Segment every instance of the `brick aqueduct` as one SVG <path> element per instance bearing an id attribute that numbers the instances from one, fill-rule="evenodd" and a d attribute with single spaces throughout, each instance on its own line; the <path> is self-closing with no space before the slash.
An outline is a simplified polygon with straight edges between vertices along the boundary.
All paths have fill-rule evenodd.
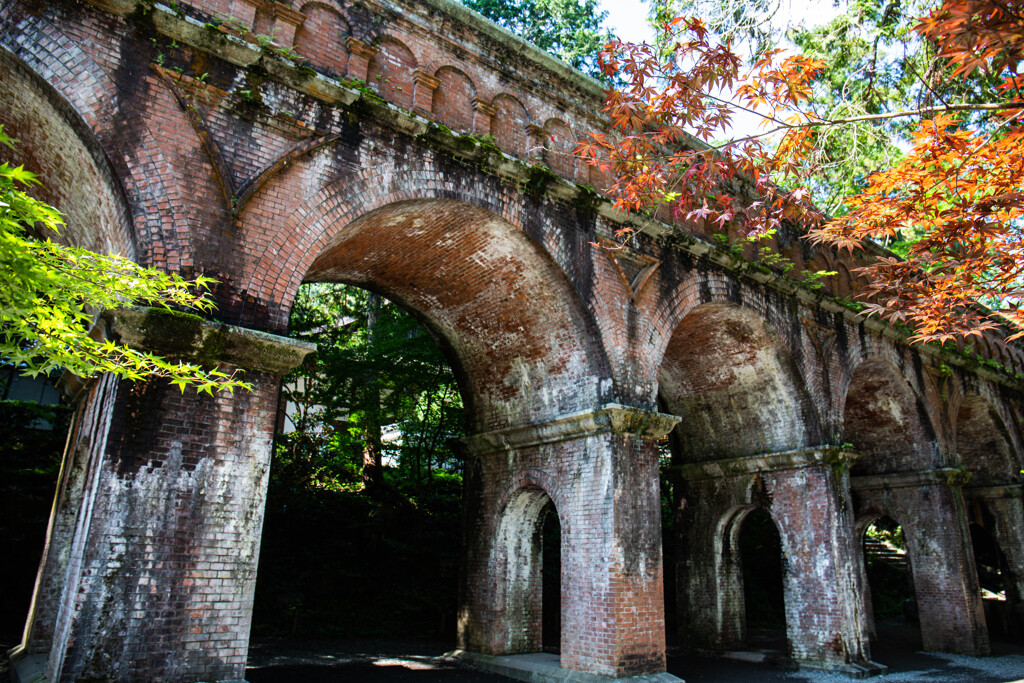
<path id="1" fill-rule="evenodd" d="M 811 291 L 714 246 L 701 229 L 616 214 L 594 190 L 606 180 L 568 154 L 576 135 L 600 125 L 600 86 L 449 0 L 194 0 L 167 5 L 123 0 L 0 0 L 0 123 L 19 141 L 16 158 L 44 176 L 46 198 L 68 215 L 65 241 L 187 274 L 201 272 L 218 277 L 219 324 L 139 311 L 106 314 L 105 332 L 167 353 L 245 368 L 254 391 L 198 398 L 158 383 L 128 384 L 107 377 L 75 388 L 76 413 L 23 643 L 11 653 L 18 675 L 41 672 L 47 680 L 233 681 L 244 677 L 271 443 L 281 379 L 310 349 L 283 337 L 296 291 L 303 281 L 343 282 L 371 288 L 415 311 L 444 347 L 460 380 L 473 435 L 466 439 L 465 526 L 458 647 L 469 653 L 496 655 L 540 650 L 540 515 L 553 502 L 562 530 L 561 667 L 616 678 L 665 671 L 664 581 L 676 581 L 681 646 L 720 652 L 745 640 L 743 585 L 736 545 L 740 523 L 755 508 L 765 509 L 780 531 L 789 655 L 801 664 L 861 674 L 873 670 L 868 642 L 875 631 L 860 539 L 867 524 L 886 515 L 904 526 L 925 649 L 986 654 L 990 639 L 969 532 L 976 524 L 999 543 L 1007 563 L 1004 611 L 1020 617 L 1024 578 L 1024 532 L 1021 351 L 986 339 L 961 352 L 913 348 L 898 334 L 838 303 L 853 286 L 846 266 L 784 234 L 777 245 L 802 267 L 838 269 L 834 291 Z M 677 566 L 665 577 L 660 520 L 659 445 L 668 434 L 682 502 L 678 511 Z M 642 231 L 627 249 L 610 248 L 608 238 L 628 220 Z"/>

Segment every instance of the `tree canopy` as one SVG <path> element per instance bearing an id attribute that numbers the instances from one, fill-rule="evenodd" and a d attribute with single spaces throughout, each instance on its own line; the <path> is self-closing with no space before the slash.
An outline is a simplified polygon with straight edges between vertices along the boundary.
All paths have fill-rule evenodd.
<path id="1" fill-rule="evenodd" d="M 891 245 L 911 235 L 902 258 L 881 257 L 856 271 L 870 283 L 863 291 L 869 312 L 912 326 L 915 340 L 941 342 L 1009 325 L 1008 338 L 1022 337 L 1020 226 L 1024 169 L 1020 59 L 1024 28 L 1020 5 L 989 0 L 950 0 L 914 21 L 876 12 L 866 15 L 876 38 L 867 42 L 857 36 L 849 17 L 821 33 L 809 32 L 798 38 L 812 55 L 790 54 L 779 48 L 765 48 L 745 74 L 741 58 L 731 46 L 717 41 L 703 20 L 678 17 L 665 23 L 659 46 L 612 44 L 601 56 L 606 73 L 625 75 L 627 86 L 612 91 L 605 104 L 613 130 L 594 134 L 577 151 L 592 163 L 606 165 L 617 179 L 611 190 L 621 208 L 642 209 L 670 201 L 681 220 L 738 226 L 752 235 L 766 235 L 787 221 L 804 225 L 812 243 L 852 251 L 871 241 Z M 812 202 L 812 187 L 830 172 L 847 173 L 846 196 L 834 219 Z M 847 168 L 837 154 L 865 134 L 876 136 L 861 168 Z M 758 112 L 765 131 L 730 139 L 730 126 L 740 110 Z M 885 156 L 888 133 L 904 125 L 914 146 L 904 155 Z M 848 61 L 828 63 L 833 38 L 860 41 Z M 899 42 L 918 45 L 927 59 L 891 59 Z M 862 109 L 835 110 L 826 104 L 857 102 Z M 998 318 L 978 309 L 978 301 L 997 309 Z M 873 70 L 876 80 L 852 77 Z M 912 23 L 913 31 L 901 33 L 897 27 Z M 901 79 L 912 72 L 921 78 Z"/>
<path id="2" fill-rule="evenodd" d="M 598 10 L 598 0 L 462 0 L 463 4 L 540 48 L 560 58 L 573 67 L 600 78 L 602 73 L 597 64 L 597 56 L 605 44 L 612 38 L 604 24 L 608 12 Z"/>
<path id="3" fill-rule="evenodd" d="M 96 336 L 93 332 L 97 315 L 104 310 L 136 304 L 209 312 L 214 306 L 205 293 L 212 279 L 200 277 L 190 280 L 141 266 L 119 255 L 100 255 L 87 250 L 61 245 L 49 239 L 65 224 L 58 210 L 32 197 L 26 190 L 40 182 L 34 173 L 5 161 L 0 164 L 0 360 L 31 376 L 65 370 L 85 378 L 108 372 L 134 381 L 157 375 L 184 389 L 187 385 L 204 392 L 249 386 L 233 375 L 181 361 L 173 361 Z M 15 142 L 0 128 L 0 143 L 13 150 Z"/>

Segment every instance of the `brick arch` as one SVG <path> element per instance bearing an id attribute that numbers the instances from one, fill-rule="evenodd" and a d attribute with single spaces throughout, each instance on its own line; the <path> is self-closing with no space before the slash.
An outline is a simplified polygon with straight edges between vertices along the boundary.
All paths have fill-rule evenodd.
<path id="1" fill-rule="evenodd" d="M 544 123 L 544 128 L 549 134 L 549 139 L 545 141 L 547 163 L 554 172 L 571 180 L 576 180 L 576 160 L 573 154 L 575 147 L 576 139 L 570 126 L 563 120 L 556 118 L 550 118 Z"/>
<path id="2" fill-rule="evenodd" d="M 707 303 L 693 308 L 677 325 L 668 342 L 658 380 L 658 390 L 667 410 L 683 418 L 673 433 L 681 462 L 692 462 L 749 456 L 759 453 L 793 450 L 822 441 L 817 416 L 801 377 L 783 341 L 756 311 L 730 303 Z"/>
<path id="3" fill-rule="evenodd" d="M 852 373 L 842 400 L 843 441 L 850 443 L 865 456 L 852 467 L 852 474 L 878 474 L 929 469 L 941 466 L 935 427 L 922 399 L 894 362 L 881 355 L 861 362 Z"/>
<path id="4" fill-rule="evenodd" d="M 468 402 L 477 409 L 472 426 L 482 430 L 535 421 L 597 405 L 607 387 L 607 366 L 589 314 L 566 275 L 538 243 L 503 218 L 499 199 L 488 193 L 459 193 L 446 188 L 443 178 L 427 179 L 424 172 L 409 172 L 409 183 L 396 183 L 403 191 L 390 191 L 369 170 L 361 182 L 338 182 L 312 198 L 272 235 L 245 237 L 242 242 L 269 240 L 274 244 L 256 265 L 247 289 L 277 298 L 278 330 L 287 322 L 286 312 L 301 281 L 337 281 L 371 288 L 417 312 L 444 341 L 456 362 Z M 242 313 L 242 324 L 256 324 L 262 313 L 254 309 Z"/>
<path id="5" fill-rule="evenodd" d="M 30 74 L 35 86 L 47 91 L 51 104 L 65 111 L 69 119 L 80 121 L 81 140 L 95 139 L 123 189 L 130 214 L 126 233 L 117 238 L 116 243 L 124 254 L 141 263 L 176 272 L 192 269 L 191 229 L 187 217 L 187 207 L 180 190 L 182 183 L 180 171 L 165 155 L 159 144 L 159 137 L 152 133 L 145 121 L 144 103 L 150 104 L 152 99 L 148 95 L 159 88 L 155 76 L 148 76 L 139 84 L 147 94 L 134 98 L 115 98 L 118 88 L 108 73 L 74 42 L 40 14 L 0 26 L 0 61 L 5 69 L 12 64 Z M 162 249 L 154 251 L 154 244 L 162 244 Z"/>
<path id="6" fill-rule="evenodd" d="M 65 225 L 59 233 L 43 234 L 44 238 L 106 254 L 116 253 L 133 259 L 137 253 L 131 227 L 130 207 L 124 189 L 109 162 L 99 140 L 68 102 L 58 92 L 7 50 L 0 47 L 0 122 L 6 134 L 17 140 L 15 149 L 7 152 L 15 165 L 23 165 L 38 176 L 42 184 L 31 189 L 32 195 L 58 208 L 63 214 Z"/>
<path id="7" fill-rule="evenodd" d="M 977 393 L 971 393 L 963 396 L 954 415 L 955 450 L 959 463 L 973 473 L 972 483 L 982 485 L 1015 483 L 1019 480 L 1020 462 L 1014 451 L 1011 436 L 1003 420 L 989 400 Z"/>
<path id="8" fill-rule="evenodd" d="M 411 49 L 395 37 L 385 35 L 377 38 L 373 45 L 378 49 L 369 62 L 366 80 L 370 87 L 376 90 L 383 99 L 403 109 L 411 110 L 413 106 L 413 72 L 417 67 L 417 60 Z"/>
<path id="9" fill-rule="evenodd" d="M 297 53 L 328 73 L 341 77 L 347 73 L 349 54 L 345 44 L 345 38 L 351 35 L 351 27 L 340 11 L 331 4 L 317 0 L 301 5 L 300 10 L 306 17 L 296 32 L 294 48 Z"/>
<path id="10" fill-rule="evenodd" d="M 528 143 L 527 126 L 531 121 L 528 111 L 521 101 L 509 94 L 501 93 L 494 97 L 492 104 L 496 111 L 495 115 L 491 120 L 490 134 L 495 138 L 497 146 L 504 152 L 520 158 L 527 156 Z"/>
<path id="11" fill-rule="evenodd" d="M 432 113 L 438 121 L 458 132 L 472 132 L 474 120 L 472 100 L 476 95 L 476 88 L 471 78 L 462 71 L 452 66 L 442 66 L 436 71 L 435 76 L 440 83 L 434 91 L 431 108 Z"/>

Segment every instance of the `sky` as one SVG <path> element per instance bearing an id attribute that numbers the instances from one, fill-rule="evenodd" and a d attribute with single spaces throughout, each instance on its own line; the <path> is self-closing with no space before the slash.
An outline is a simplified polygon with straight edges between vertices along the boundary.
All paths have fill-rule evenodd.
<path id="1" fill-rule="evenodd" d="M 651 42 L 654 36 L 653 29 L 647 21 L 649 5 L 639 0 L 599 0 L 599 8 L 608 11 L 606 24 L 612 32 L 625 42 Z M 833 0 L 779 0 L 782 5 L 777 16 L 781 24 L 804 22 L 811 26 L 823 24 L 835 17 L 845 3 L 841 0 L 837 3 Z M 733 122 L 733 126 L 726 136 L 741 136 L 761 132 L 759 116 L 738 112 Z"/>

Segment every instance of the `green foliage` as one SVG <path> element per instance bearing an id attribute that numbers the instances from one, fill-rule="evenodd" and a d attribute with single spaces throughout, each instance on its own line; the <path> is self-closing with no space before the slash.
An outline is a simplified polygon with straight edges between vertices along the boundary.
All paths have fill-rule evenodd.
<path id="1" fill-rule="evenodd" d="M 0 359 L 30 376 L 49 373 L 62 368 L 86 379 L 107 371 L 135 381 L 151 376 L 164 377 L 183 389 L 188 385 L 205 392 L 249 386 L 224 372 L 202 368 L 197 365 L 167 360 L 90 334 L 99 311 L 133 305 L 186 308 L 205 312 L 212 310 L 213 302 L 204 294 L 212 280 L 201 276 L 191 281 L 139 265 L 119 255 L 101 255 L 82 249 L 60 245 L 48 239 L 65 224 L 58 210 L 30 196 L 25 190 L 39 182 L 37 175 L 4 161 L 0 168 Z M 13 150 L 15 142 L 0 129 L 0 142 Z"/>
<path id="2" fill-rule="evenodd" d="M 355 487 L 368 450 L 380 449 L 380 460 L 395 463 L 403 475 L 418 483 L 438 469 L 458 469 L 459 461 L 447 441 L 463 433 L 463 411 L 458 386 L 448 364 L 433 338 L 403 309 L 364 290 L 343 285 L 315 284 L 302 286 L 296 299 L 291 320 L 291 335 L 317 342 L 319 351 L 285 381 L 285 395 L 297 410 L 293 420 L 297 430 L 282 439 L 291 451 L 289 467 L 302 467 L 321 487 Z M 384 427 L 393 426 L 390 431 L 401 438 L 385 439 Z"/>
<path id="3" fill-rule="evenodd" d="M 291 317 L 291 334 L 318 342 L 318 352 L 285 380 L 284 393 L 293 408 L 294 431 L 278 436 L 271 471 L 254 618 L 254 632 L 309 636 L 449 637 L 454 634 L 461 522 L 461 462 L 447 440 L 463 433 L 462 405 L 454 377 L 436 342 L 399 306 L 367 291 L 342 285 L 312 284 L 301 287 Z"/>
<path id="4" fill-rule="evenodd" d="M 608 12 L 598 10 L 598 0 L 461 0 L 465 5 L 542 49 L 560 58 L 568 64 L 597 78 L 604 78 L 597 64 L 597 55 L 601 49 L 612 37 L 604 24 Z"/>

